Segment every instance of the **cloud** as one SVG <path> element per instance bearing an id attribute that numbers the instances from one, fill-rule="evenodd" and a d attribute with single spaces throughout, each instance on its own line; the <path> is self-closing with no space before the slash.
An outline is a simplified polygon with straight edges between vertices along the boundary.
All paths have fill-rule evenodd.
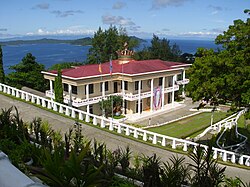
<path id="1" fill-rule="evenodd" d="M 115 3 L 114 2 L 112 9 L 121 9 L 125 7 L 126 5 L 126 3 L 119 1 Z"/>
<path id="2" fill-rule="evenodd" d="M 51 13 L 56 15 L 58 17 L 65 17 L 72 16 L 76 14 L 80 14 L 85 13 L 83 11 L 79 10 L 74 11 L 74 10 L 63 11 L 57 10 L 53 10 L 55 11 L 51 11 Z"/>
<path id="3" fill-rule="evenodd" d="M 59 29 L 54 31 L 49 31 L 42 28 L 40 28 L 35 32 L 31 32 L 25 34 L 27 35 L 42 35 L 40 36 L 47 35 L 93 35 L 95 31 L 96 30 L 90 29 L 88 29 L 81 26 L 71 26 L 71 27 L 63 29 Z"/>
<path id="4" fill-rule="evenodd" d="M 118 25 L 124 27 L 128 30 L 134 31 L 138 31 L 141 27 L 137 25 L 129 18 L 125 18 L 121 16 L 104 15 L 103 14 L 102 19 L 103 24 L 110 25 Z"/>
<path id="5" fill-rule="evenodd" d="M 7 28 L 0 28 L 0 32 L 3 31 L 4 31 L 4 32 L 8 30 Z"/>
<path id="6" fill-rule="evenodd" d="M 104 15 L 103 17 L 102 15 L 102 20 L 103 24 L 114 25 L 129 26 L 133 26 L 136 24 L 129 18 L 125 18 L 121 16 L 114 16 L 108 15 Z"/>
<path id="7" fill-rule="evenodd" d="M 222 30 L 214 29 L 207 31 L 193 31 L 182 33 L 177 34 L 178 36 L 187 37 L 192 37 L 207 38 L 215 38 L 215 37 L 223 32 Z"/>
<path id="8" fill-rule="evenodd" d="M 208 8 L 212 10 L 211 14 L 214 15 L 219 13 L 219 12 L 223 10 L 223 8 L 219 6 L 209 5 Z"/>
<path id="9" fill-rule="evenodd" d="M 35 9 L 41 9 L 46 10 L 44 9 L 49 9 L 49 6 L 51 6 L 47 3 L 40 3 L 42 4 L 38 4 L 32 8 Z"/>
<path id="10" fill-rule="evenodd" d="M 170 29 L 164 28 L 162 30 L 163 32 L 167 32 L 171 30 Z"/>
<path id="11" fill-rule="evenodd" d="M 153 0 L 152 5 L 152 9 L 159 9 L 164 8 L 168 6 L 177 6 L 175 7 L 180 6 L 182 5 L 186 2 L 191 0 Z"/>

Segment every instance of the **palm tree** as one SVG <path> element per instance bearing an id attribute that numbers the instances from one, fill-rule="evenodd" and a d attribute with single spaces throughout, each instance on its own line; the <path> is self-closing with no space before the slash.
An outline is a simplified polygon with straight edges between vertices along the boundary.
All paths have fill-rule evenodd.
<path id="1" fill-rule="evenodd" d="M 189 168 L 184 162 L 185 158 L 183 157 L 179 158 L 174 156 L 170 158 L 170 162 L 163 163 L 164 166 L 162 170 L 163 170 L 161 177 L 161 182 L 164 187 L 179 187 L 183 185 L 188 183 L 188 180 L 190 176 L 189 173 Z"/>
<path id="2" fill-rule="evenodd" d="M 224 174 L 226 167 L 220 168 L 218 165 L 217 161 L 213 159 L 212 155 L 212 146 L 208 147 L 207 151 L 203 151 L 205 150 L 199 145 L 198 147 L 197 145 L 196 153 L 190 153 L 189 156 L 194 163 L 195 164 L 190 164 L 191 169 L 194 173 L 193 172 L 194 175 L 191 180 L 191 182 L 193 186 L 206 187 L 217 186 L 221 183 L 223 182 L 225 176 Z"/>

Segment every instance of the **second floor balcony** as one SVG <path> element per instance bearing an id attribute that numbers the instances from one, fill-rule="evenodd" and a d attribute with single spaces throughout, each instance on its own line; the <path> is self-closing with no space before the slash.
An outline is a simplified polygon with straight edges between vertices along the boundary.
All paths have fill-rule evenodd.
<path id="1" fill-rule="evenodd" d="M 71 102 L 74 107 L 79 107 L 94 104 L 104 99 L 106 99 L 110 96 L 114 95 L 123 97 L 126 100 L 131 101 L 135 101 L 139 99 L 139 97 L 142 99 L 151 97 L 151 91 L 147 91 L 149 92 L 141 92 L 140 96 L 139 94 L 125 93 L 120 92 L 111 94 L 108 94 L 104 96 L 100 96 L 92 97 L 87 99 L 83 99 L 73 96 L 70 99 L 70 95 L 68 95 L 64 94 L 64 103 L 69 104 L 71 99 Z M 178 91 L 179 89 L 179 85 L 174 85 L 174 87 L 168 87 L 164 89 L 164 93 L 170 93 L 174 91 Z M 52 92 L 49 90 L 47 90 L 46 93 L 46 97 L 53 98 L 54 100 L 54 92 Z"/>

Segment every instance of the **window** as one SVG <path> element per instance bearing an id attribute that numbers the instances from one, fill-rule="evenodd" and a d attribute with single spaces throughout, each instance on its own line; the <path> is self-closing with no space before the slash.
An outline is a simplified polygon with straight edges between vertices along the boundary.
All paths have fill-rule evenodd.
<path id="1" fill-rule="evenodd" d="M 73 94 L 77 94 L 77 86 L 72 86 L 72 92 Z"/>
<path id="2" fill-rule="evenodd" d="M 94 92 L 94 85 L 93 84 L 89 84 L 89 94 L 93 94 Z"/>
<path id="3" fill-rule="evenodd" d="M 93 94 L 94 92 L 94 85 L 93 84 L 89 84 L 89 94 Z M 85 94 L 87 94 L 87 88 L 86 90 L 87 85 L 85 85 Z"/>
<path id="4" fill-rule="evenodd" d="M 105 91 L 108 91 L 109 90 L 108 85 L 108 81 L 106 81 L 105 84 Z M 102 92 L 102 83 L 100 83 L 100 92 Z"/>
<path id="5" fill-rule="evenodd" d="M 68 84 L 65 84 L 64 82 L 63 87 L 64 91 L 67 92 L 68 92 Z"/>
<path id="6" fill-rule="evenodd" d="M 124 81 L 124 89 L 127 90 L 128 90 L 128 81 Z"/>
<path id="7" fill-rule="evenodd" d="M 159 80 L 159 86 L 162 86 L 163 81 L 163 77 L 160 77 Z"/>
<path id="8" fill-rule="evenodd" d="M 135 81 L 135 90 L 138 90 L 139 88 L 139 81 Z M 142 81 L 141 83 L 141 91 L 142 89 Z"/>

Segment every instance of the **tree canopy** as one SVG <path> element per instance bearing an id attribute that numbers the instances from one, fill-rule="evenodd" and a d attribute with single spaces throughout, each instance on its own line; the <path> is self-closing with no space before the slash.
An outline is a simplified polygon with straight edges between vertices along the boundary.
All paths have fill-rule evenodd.
<path id="1" fill-rule="evenodd" d="M 110 26 L 108 30 L 104 30 L 104 31 L 99 27 L 92 40 L 92 46 L 89 50 L 89 52 L 87 62 L 90 64 L 95 64 L 100 62 L 101 63 L 109 61 L 111 55 L 113 59 L 117 59 L 118 57 L 116 51 L 124 48 L 123 46 L 125 42 L 128 42 L 129 46 L 129 48 L 132 48 L 138 45 L 138 41 L 134 39 L 131 37 L 127 36 L 126 31 L 125 29 L 121 28 L 119 30 L 114 26 Z"/>
<path id="2" fill-rule="evenodd" d="M 172 61 L 179 61 L 181 53 L 182 53 L 177 44 L 175 44 L 171 46 L 170 41 L 165 38 L 161 39 L 158 36 L 154 35 L 151 41 L 151 46 L 143 49 L 142 51 L 138 51 L 135 58 L 138 60 L 155 59 L 167 60 Z"/>
<path id="3" fill-rule="evenodd" d="M 0 83 L 4 83 L 5 77 L 3 66 L 3 57 L 1 45 L 0 46 Z"/>
<path id="4" fill-rule="evenodd" d="M 216 52 L 212 50 L 199 49 L 198 53 L 200 57 L 196 57 L 195 61 L 188 73 L 189 74 L 190 82 L 187 88 L 191 96 L 194 101 L 204 99 L 207 101 L 211 100 L 215 102 L 231 102 L 233 107 L 249 106 L 250 100 L 250 39 L 249 35 L 250 31 L 250 20 L 249 17 L 246 21 L 240 20 L 235 20 L 233 25 L 229 26 L 228 30 L 218 36 L 215 41 L 218 44 L 222 44 L 223 50 Z"/>
<path id="5" fill-rule="evenodd" d="M 20 88 L 23 86 L 26 86 L 40 91 L 44 91 L 47 89 L 48 85 L 40 71 L 46 70 L 43 64 L 39 64 L 36 60 L 36 58 L 30 53 L 26 53 L 28 54 L 24 57 L 20 63 L 12 66 L 9 68 L 14 71 L 12 72 L 6 76 L 6 80 L 7 84 Z"/>
<path id="6" fill-rule="evenodd" d="M 63 103 L 63 93 L 62 78 L 62 74 L 61 69 L 58 69 L 57 77 L 55 79 L 55 86 L 54 90 L 55 96 L 55 101 L 61 103 Z"/>

